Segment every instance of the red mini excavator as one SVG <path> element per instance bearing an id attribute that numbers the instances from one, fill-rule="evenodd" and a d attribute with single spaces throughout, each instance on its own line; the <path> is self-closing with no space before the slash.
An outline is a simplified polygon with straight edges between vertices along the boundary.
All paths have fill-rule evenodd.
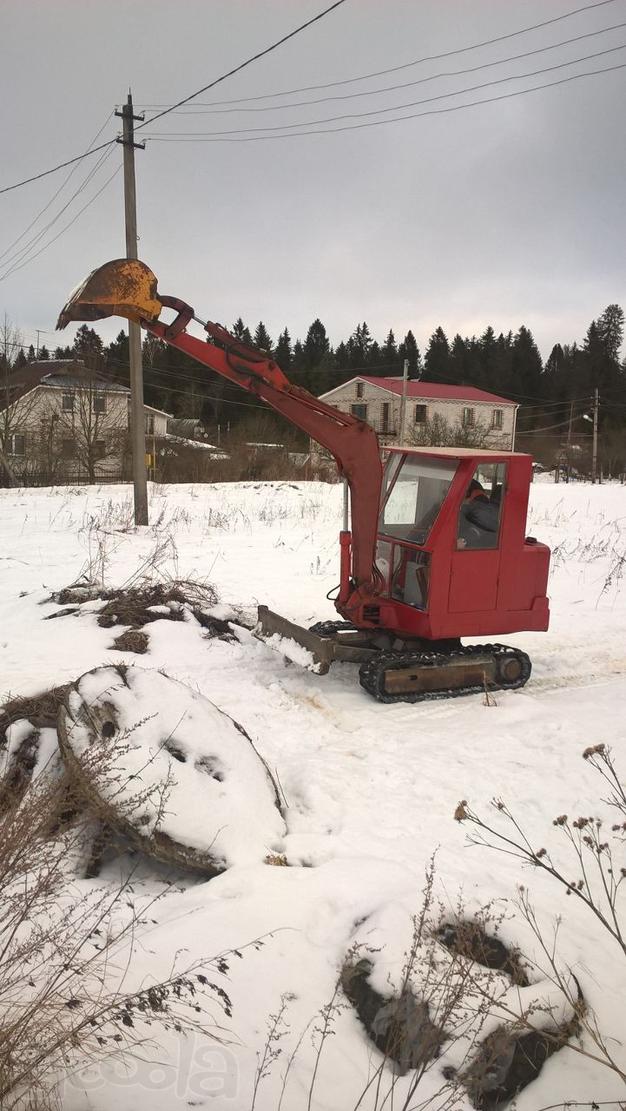
<path id="1" fill-rule="evenodd" d="M 531 668 L 527 654 L 499 643 L 462 646 L 460 639 L 548 628 L 549 611 L 546 593 L 550 553 L 546 546 L 525 535 L 532 458 L 526 454 L 457 448 L 385 447 L 384 467 L 376 434 L 366 422 L 341 412 L 291 383 L 266 353 L 242 343 L 219 324 L 198 320 L 190 306 L 174 297 L 158 295 L 155 275 L 140 261 L 123 259 L 109 262 L 91 274 L 60 313 L 58 328 L 72 320 L 91 321 L 117 314 L 139 323 L 154 335 L 258 397 L 331 452 L 345 482 L 344 519 L 340 537 L 340 584 L 334 604 L 342 620 L 321 622 L 306 630 L 261 606 L 259 610 L 259 635 L 293 639 L 310 651 L 315 671 L 326 672 L 334 659 L 360 662 L 360 684 L 380 702 L 418 701 L 493 689 L 516 689 L 527 683 Z M 186 330 L 193 319 L 203 326 L 207 338 L 196 338 Z M 176 314 L 171 324 L 159 320 L 164 307 Z"/>

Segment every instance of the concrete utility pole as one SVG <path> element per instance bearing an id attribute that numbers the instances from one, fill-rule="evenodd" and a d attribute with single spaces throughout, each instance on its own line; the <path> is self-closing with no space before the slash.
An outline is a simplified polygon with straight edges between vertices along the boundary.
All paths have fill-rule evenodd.
<path id="1" fill-rule="evenodd" d="M 599 396 L 598 387 L 594 391 L 593 418 L 593 435 L 592 458 L 592 483 L 596 484 L 597 478 L 597 444 L 598 422 Z"/>
<path id="2" fill-rule="evenodd" d="M 399 444 L 405 444 L 406 420 L 406 408 L 408 384 L 409 360 L 405 358 L 403 366 L 403 380 L 400 406 L 399 437 Z"/>
<path id="3" fill-rule="evenodd" d="M 148 525 L 147 480 L 145 450 L 145 415 L 143 393 L 141 330 L 139 324 L 129 321 L 129 349 L 131 404 L 131 430 L 134 497 L 134 519 L 136 525 Z M 134 120 L 143 120 L 143 115 L 137 116 L 133 114 L 132 94 L 129 90 L 126 104 L 115 114 L 123 119 L 123 137 L 116 140 L 124 146 L 124 186 L 126 253 L 127 259 L 138 259 L 137 247 L 136 194 L 134 148 L 145 149 L 145 144 L 134 142 Z"/>
<path id="4" fill-rule="evenodd" d="M 574 402 L 570 400 L 569 416 L 567 440 L 566 478 L 566 483 L 569 483 L 570 478 L 571 458 L 572 431 L 573 429 L 573 410 Z"/>

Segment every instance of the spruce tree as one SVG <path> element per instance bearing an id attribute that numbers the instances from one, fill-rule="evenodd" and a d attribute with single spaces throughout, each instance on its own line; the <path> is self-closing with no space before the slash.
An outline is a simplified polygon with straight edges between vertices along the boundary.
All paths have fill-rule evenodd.
<path id="1" fill-rule="evenodd" d="M 347 372 L 349 371 L 349 354 L 346 343 L 342 341 L 337 347 L 334 353 L 334 366 L 336 370 Z"/>
<path id="2" fill-rule="evenodd" d="M 449 364 L 451 377 L 454 383 L 460 383 L 467 380 L 467 366 L 468 352 L 466 342 L 458 332 L 454 337 L 451 347 Z"/>
<path id="3" fill-rule="evenodd" d="M 270 336 L 262 321 L 259 321 L 254 334 L 254 345 L 266 353 L 271 354 L 272 350 L 272 341 Z"/>
<path id="4" fill-rule="evenodd" d="M 100 368 L 104 361 L 104 346 L 101 338 L 95 330 L 84 324 L 78 328 L 75 336 L 73 348 L 73 357 L 79 359 L 90 369 L 94 371 Z"/>
<path id="5" fill-rule="evenodd" d="M 36 360 L 36 354 L 35 349 L 33 344 L 30 344 L 28 348 L 27 357 L 27 362 L 32 362 Z"/>
<path id="6" fill-rule="evenodd" d="M 42 346 L 39 351 L 38 359 L 41 361 L 47 361 L 50 359 L 50 355 L 49 351 L 46 346 Z"/>
<path id="7" fill-rule="evenodd" d="M 390 329 L 385 341 L 381 350 L 381 362 L 385 367 L 393 370 L 397 369 L 398 359 L 398 349 L 393 331 Z"/>
<path id="8" fill-rule="evenodd" d="M 540 399 L 540 392 L 542 388 L 542 380 L 543 366 L 540 353 L 530 330 L 523 325 L 521 325 L 514 339 L 512 347 L 512 370 L 513 388 L 518 395 L 523 395 L 523 399 L 532 400 Z"/>
<path id="9" fill-rule="evenodd" d="M 474 383 L 478 386 L 490 390 L 496 387 L 498 353 L 496 336 L 493 328 L 490 324 L 485 330 L 479 341 L 480 347 L 480 363 L 479 380 Z"/>
<path id="10" fill-rule="evenodd" d="M 450 377 L 450 352 L 448 340 L 440 325 L 431 336 L 425 356 L 425 373 L 428 381 L 437 382 L 447 382 Z"/>
<path id="11" fill-rule="evenodd" d="M 325 327 L 319 318 L 316 318 L 309 327 L 303 347 L 303 360 L 305 368 L 310 370 L 327 364 L 330 347 Z"/>
<path id="12" fill-rule="evenodd" d="M 274 353 L 275 360 L 283 371 L 283 372 L 288 373 L 291 367 L 292 359 L 292 347 L 290 335 L 286 327 L 279 336 Z"/>
<path id="13" fill-rule="evenodd" d="M 421 377 L 422 369 L 420 353 L 414 336 L 411 330 L 409 330 L 403 340 L 398 349 L 398 374 L 403 374 L 403 368 L 404 360 L 407 359 L 409 363 L 408 372 L 410 378 L 417 378 Z"/>
<path id="14" fill-rule="evenodd" d="M 250 331 L 243 321 L 241 317 L 239 317 L 233 326 L 232 332 L 235 337 L 243 343 L 250 345 L 252 344 L 252 337 Z"/>
<path id="15" fill-rule="evenodd" d="M 375 373 L 376 371 L 380 374 L 382 369 L 381 364 L 382 359 L 380 346 L 376 340 L 373 340 L 370 346 L 367 358 L 367 364 Z"/>
<path id="16" fill-rule="evenodd" d="M 300 340 L 296 340 L 293 348 L 292 361 L 292 367 L 295 373 L 302 371 L 304 364 L 303 346 Z"/>
<path id="17" fill-rule="evenodd" d="M 610 304 L 598 319 L 597 324 L 599 337 L 605 349 L 607 358 L 618 364 L 619 360 L 619 355 L 623 340 L 624 328 L 624 312 L 618 304 Z"/>

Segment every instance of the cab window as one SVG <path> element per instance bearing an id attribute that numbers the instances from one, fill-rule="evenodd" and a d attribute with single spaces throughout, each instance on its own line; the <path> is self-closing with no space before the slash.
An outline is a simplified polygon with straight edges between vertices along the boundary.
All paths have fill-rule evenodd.
<path id="1" fill-rule="evenodd" d="M 445 498 L 458 465 L 458 460 L 447 460 L 418 458 L 407 455 L 398 456 L 393 453 L 388 460 L 385 476 L 385 491 L 379 522 L 379 534 L 421 545 L 425 543 Z"/>
<path id="2" fill-rule="evenodd" d="M 483 464 L 478 466 L 467 489 L 459 513 L 457 536 L 457 548 L 461 550 L 492 549 L 498 547 L 506 473 L 506 464 Z"/>

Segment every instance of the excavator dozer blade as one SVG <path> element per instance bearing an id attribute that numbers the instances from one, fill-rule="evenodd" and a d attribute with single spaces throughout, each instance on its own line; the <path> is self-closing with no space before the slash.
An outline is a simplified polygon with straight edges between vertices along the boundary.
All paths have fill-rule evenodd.
<path id="1" fill-rule="evenodd" d="M 148 266 L 139 260 L 117 259 L 108 262 L 93 271 L 82 284 L 75 289 L 60 314 L 57 323 L 57 329 L 63 329 L 70 321 L 93 321 L 116 315 L 138 323 L 142 321 L 155 322 L 161 313 L 162 305 L 157 293 L 157 278 Z"/>
<path id="2" fill-rule="evenodd" d="M 339 637 L 326 637 L 296 624 L 267 608 L 262 604 L 258 609 L 258 622 L 253 634 L 259 639 L 268 641 L 273 648 L 292 661 L 318 674 L 326 674 L 334 661 L 355 662 L 361 663 L 370 659 L 377 654 L 373 649 L 367 647 L 361 634 L 354 630 L 343 638 Z"/>

